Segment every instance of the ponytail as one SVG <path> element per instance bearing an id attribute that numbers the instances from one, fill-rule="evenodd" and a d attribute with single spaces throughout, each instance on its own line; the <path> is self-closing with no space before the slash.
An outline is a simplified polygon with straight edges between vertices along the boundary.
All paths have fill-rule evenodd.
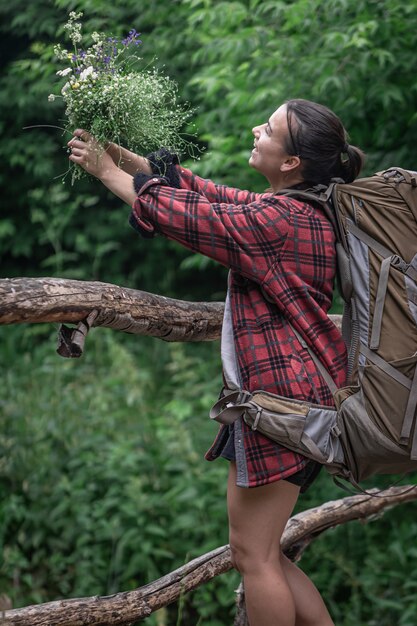
<path id="1" fill-rule="evenodd" d="M 342 168 L 340 177 L 347 183 L 353 182 L 358 176 L 363 166 L 364 162 L 364 153 L 358 147 L 347 144 L 345 144 L 345 148 L 342 153 L 341 157 L 341 166 Z M 343 158 L 343 153 L 347 154 L 346 155 L 346 159 Z"/>

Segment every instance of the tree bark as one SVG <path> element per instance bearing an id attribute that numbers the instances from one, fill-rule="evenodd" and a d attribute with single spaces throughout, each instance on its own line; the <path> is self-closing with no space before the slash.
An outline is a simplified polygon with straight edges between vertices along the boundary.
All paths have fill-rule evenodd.
<path id="1" fill-rule="evenodd" d="M 24 323 L 79 323 L 91 316 L 93 326 L 102 326 L 114 328 L 125 332 L 158 337 L 167 341 L 208 341 L 220 338 L 224 306 L 223 302 L 187 302 L 100 282 L 91 282 L 52 278 L 17 278 L 13 279 L 0 279 L 0 325 Z M 340 316 L 331 316 L 334 322 L 340 326 Z"/>
<path id="2" fill-rule="evenodd" d="M 222 323 L 223 303 L 211 302 L 186 302 L 102 282 L 91 282 L 53 278 L 18 278 L 14 279 L 0 279 L 0 324 L 35 323 L 55 323 L 59 322 L 76 323 L 86 319 L 93 311 L 98 312 L 92 326 L 106 326 L 127 332 L 158 337 L 168 341 L 207 341 L 219 338 Z"/>
<path id="3" fill-rule="evenodd" d="M 99 596 L 56 601 L 24 608 L 5 611 L 0 622 L 3 626 L 83 626 L 101 626 L 126 625 L 145 618 L 155 611 L 178 599 L 181 594 L 188 592 L 218 575 L 231 569 L 230 553 L 229 546 L 223 546 L 194 560 L 171 573 L 141 588 L 128 592 L 122 592 L 109 596 Z M 357 519 L 366 520 L 396 505 L 417 499 L 417 487 L 413 486 L 393 487 L 378 493 L 378 497 L 367 494 L 356 495 L 326 503 L 321 506 L 302 512 L 289 520 L 282 539 L 282 548 L 287 555 L 294 560 L 299 559 L 305 548 L 318 536 L 327 529 Z M 244 625 L 246 617 L 242 597 L 235 624 Z"/>

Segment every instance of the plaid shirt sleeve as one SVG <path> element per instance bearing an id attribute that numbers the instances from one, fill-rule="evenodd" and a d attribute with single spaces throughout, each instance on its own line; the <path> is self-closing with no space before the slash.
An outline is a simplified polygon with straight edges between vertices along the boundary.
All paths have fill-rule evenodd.
<path id="1" fill-rule="evenodd" d="M 130 220 L 132 226 L 151 237 L 155 232 L 160 233 L 194 251 L 205 255 L 259 283 L 263 280 L 286 240 L 290 222 L 290 203 L 295 201 L 271 194 L 253 195 L 235 190 L 221 192 L 226 199 L 230 193 L 234 199 L 255 200 L 248 203 L 212 202 L 209 198 L 218 197 L 214 183 L 205 186 L 208 197 L 191 188 L 199 188 L 200 183 L 183 169 L 182 174 L 190 182 L 190 188 L 172 188 L 166 178 L 159 176 L 140 178 L 140 185 L 135 178 L 135 184 L 138 196 L 134 204 Z"/>
<path id="2" fill-rule="evenodd" d="M 234 188 L 224 185 L 219 185 L 210 180 L 202 178 L 196 175 L 188 169 L 177 166 L 181 188 L 190 190 L 198 193 L 203 196 L 212 203 L 246 204 L 250 204 L 254 202 L 260 202 L 263 198 L 270 197 L 270 193 L 259 194 Z"/>
<path id="3" fill-rule="evenodd" d="M 179 166 L 178 156 L 163 148 L 157 152 L 152 153 L 147 157 L 149 161 L 153 174 L 164 177 L 168 182 L 171 187 L 186 189 L 197 193 L 203 196 L 212 203 L 249 204 L 256 201 L 260 201 L 262 197 L 270 195 L 269 193 L 259 194 L 234 188 L 224 185 L 219 185 L 210 180 L 198 176 L 188 169 Z"/>

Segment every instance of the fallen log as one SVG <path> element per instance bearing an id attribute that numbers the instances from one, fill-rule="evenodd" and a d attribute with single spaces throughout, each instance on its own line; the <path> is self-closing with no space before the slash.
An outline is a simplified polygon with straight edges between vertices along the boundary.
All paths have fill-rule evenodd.
<path id="1" fill-rule="evenodd" d="M 104 326 L 130 333 L 158 337 L 167 341 L 210 341 L 218 338 L 221 331 L 224 303 L 212 302 L 187 302 L 107 283 L 72 280 L 56 278 L 16 278 L 14 279 L 0 279 L 0 324 L 39 323 L 76 323 L 84 320 L 94 313 L 93 326 Z"/>
<path id="2" fill-rule="evenodd" d="M 4 611 L 0 623 L 5 626 L 96 626 L 128 625 L 146 618 L 155 611 L 177 600 L 180 595 L 192 590 L 220 574 L 227 572 L 231 567 L 229 546 L 223 546 L 194 560 L 165 576 L 145 586 L 129 592 L 120 592 L 110 596 L 98 596 L 55 601 L 23 608 Z M 282 549 L 293 560 L 298 560 L 308 545 L 325 530 L 353 520 L 369 520 L 382 513 L 387 509 L 405 502 L 417 500 L 417 486 L 405 486 L 391 488 L 377 493 L 378 497 L 368 494 L 355 495 L 328 502 L 318 507 L 307 510 L 292 517 L 287 524 L 282 540 Z M 240 606 L 235 624 L 245 624 L 244 607 Z"/>
<path id="3" fill-rule="evenodd" d="M 100 326 L 109 327 L 129 333 L 158 337 L 166 341 L 208 341 L 220 338 L 224 306 L 223 302 L 189 302 L 122 287 L 108 283 L 71 280 L 56 278 L 15 278 L 13 279 L 0 279 L 0 325 L 26 323 L 76 323 L 83 322 L 89 318 L 91 322 L 87 326 Z M 335 323 L 340 326 L 340 316 L 330 316 Z M 78 331 L 85 334 L 88 329 Z"/>

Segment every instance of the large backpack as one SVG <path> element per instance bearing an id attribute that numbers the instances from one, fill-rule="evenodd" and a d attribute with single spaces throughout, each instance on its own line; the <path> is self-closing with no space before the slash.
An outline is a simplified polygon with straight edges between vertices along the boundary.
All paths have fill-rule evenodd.
<path id="1" fill-rule="evenodd" d="M 336 409 L 293 400 L 262 391 L 250 393 L 240 389 L 228 389 L 211 411 L 212 418 L 224 423 L 232 423 L 240 414 L 250 426 L 289 448 L 324 464 L 330 473 L 345 478 L 354 484 L 374 474 L 393 474 L 417 470 L 417 429 L 416 425 L 417 383 L 417 173 L 396 167 L 348 184 L 340 182 L 306 191 L 288 190 L 287 195 L 319 202 L 334 224 L 337 240 L 339 287 L 344 300 L 343 333 L 348 349 L 348 385 L 338 390 L 320 362 L 320 355 L 310 353 L 333 392 Z"/>

